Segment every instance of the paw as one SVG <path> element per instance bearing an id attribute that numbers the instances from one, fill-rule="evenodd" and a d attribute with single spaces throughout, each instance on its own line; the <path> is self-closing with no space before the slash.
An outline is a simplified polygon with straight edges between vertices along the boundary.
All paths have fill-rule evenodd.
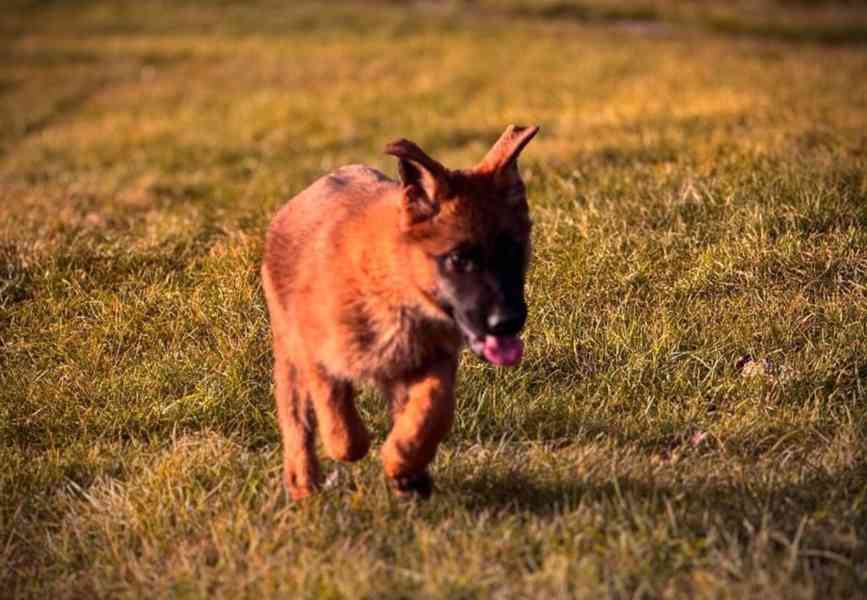
<path id="1" fill-rule="evenodd" d="M 297 502 L 301 501 L 311 496 L 316 494 L 318 490 L 314 488 L 302 488 L 287 488 L 287 492 L 289 496 L 292 501 Z"/>
<path id="2" fill-rule="evenodd" d="M 284 487 L 289 498 L 294 501 L 300 501 L 319 492 L 319 486 L 287 486 Z"/>
<path id="3" fill-rule="evenodd" d="M 433 481 L 431 477 L 428 473 L 424 472 L 410 476 L 390 479 L 391 488 L 398 497 L 405 498 L 414 498 L 425 499 L 429 498 L 433 490 Z"/>
<path id="4" fill-rule="evenodd" d="M 303 477 L 299 477 L 292 473 L 286 473 L 283 480 L 284 488 L 289 498 L 294 501 L 299 501 L 316 494 L 320 491 L 320 485 L 318 481 L 318 477 L 313 477 L 307 476 Z"/>

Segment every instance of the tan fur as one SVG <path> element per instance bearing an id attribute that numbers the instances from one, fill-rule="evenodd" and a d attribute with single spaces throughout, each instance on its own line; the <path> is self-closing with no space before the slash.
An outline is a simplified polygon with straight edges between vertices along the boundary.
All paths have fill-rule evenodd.
<path id="1" fill-rule="evenodd" d="M 455 371 L 463 336 L 433 297 L 436 275 L 430 252 L 446 250 L 455 239 L 481 235 L 485 228 L 510 226 L 483 205 L 486 196 L 501 194 L 498 179 L 511 175 L 497 170 L 500 162 L 511 161 L 529 139 L 511 142 L 507 137 L 523 130 L 510 127 L 498 145 L 479 167 L 448 180 L 453 189 L 446 189 L 446 169 L 422 153 L 406 160 L 432 162 L 424 167 L 431 193 L 448 195 L 427 206 L 413 203 L 412 195 L 420 190 L 391 180 L 376 170 L 362 165 L 348 166 L 322 178 L 287 203 L 276 215 L 268 231 L 262 269 L 263 286 L 271 320 L 273 339 L 275 396 L 284 452 L 284 482 L 292 498 L 301 499 L 318 489 L 319 477 L 314 440 L 317 425 L 326 453 L 336 460 L 351 461 L 362 459 L 369 449 L 370 437 L 353 403 L 354 384 L 375 384 L 389 400 L 394 424 L 381 452 L 385 472 L 399 492 L 404 484 L 428 486 L 426 469 L 453 420 Z M 389 152 L 412 152 L 413 144 Z"/>

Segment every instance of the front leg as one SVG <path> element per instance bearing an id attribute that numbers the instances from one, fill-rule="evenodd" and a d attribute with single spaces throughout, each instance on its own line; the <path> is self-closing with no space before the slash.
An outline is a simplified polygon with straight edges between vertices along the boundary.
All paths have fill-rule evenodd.
<path id="1" fill-rule="evenodd" d="M 428 497 L 432 490 L 432 482 L 426 468 L 434 458 L 438 446 L 452 425 L 455 407 L 454 390 L 457 357 L 449 357 L 440 361 L 407 379 L 391 381 L 384 386 L 391 405 L 394 423 L 391 431 L 381 450 L 381 455 L 385 472 L 394 490 L 400 495 L 416 494 L 422 497 Z"/>

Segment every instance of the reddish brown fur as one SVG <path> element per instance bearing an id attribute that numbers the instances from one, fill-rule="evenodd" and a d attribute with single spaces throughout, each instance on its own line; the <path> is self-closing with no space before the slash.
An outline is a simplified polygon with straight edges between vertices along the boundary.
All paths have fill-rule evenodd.
<path id="1" fill-rule="evenodd" d="M 529 236 L 529 220 L 514 217 L 527 211 L 497 211 L 505 191 L 521 186 L 518 202 L 525 202 L 514 157 L 536 132 L 510 127 L 479 167 L 467 171 L 449 172 L 408 141 L 392 144 L 387 150 L 421 169 L 423 177 L 416 186 L 394 182 L 370 167 L 353 164 L 322 178 L 285 205 L 274 218 L 267 235 L 262 274 L 273 334 L 275 395 L 284 451 L 284 482 L 293 499 L 303 498 L 317 489 L 319 476 L 313 436 L 317 426 L 326 451 L 334 460 L 359 461 L 369 450 L 370 439 L 353 403 L 353 384 L 374 383 L 390 401 L 394 425 L 381 451 L 385 471 L 397 490 L 430 488 L 426 469 L 453 420 L 455 371 L 463 337 L 433 296 L 437 274 L 429 254 L 445 251 L 463 239 L 484 240 L 490 232 L 506 227 L 521 237 Z"/>

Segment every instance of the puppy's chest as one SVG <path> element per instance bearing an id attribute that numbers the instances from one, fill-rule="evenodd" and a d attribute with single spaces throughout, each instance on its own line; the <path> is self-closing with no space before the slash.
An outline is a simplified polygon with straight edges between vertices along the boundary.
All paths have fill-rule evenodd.
<path id="1" fill-rule="evenodd" d="M 461 335 L 451 323 L 431 320 L 415 310 L 404 307 L 374 312 L 362 306 L 357 306 L 347 316 L 347 331 L 350 345 L 356 360 L 351 369 L 355 378 L 371 380 L 389 379 L 416 370 L 448 354 L 456 354 L 461 346 Z"/>

